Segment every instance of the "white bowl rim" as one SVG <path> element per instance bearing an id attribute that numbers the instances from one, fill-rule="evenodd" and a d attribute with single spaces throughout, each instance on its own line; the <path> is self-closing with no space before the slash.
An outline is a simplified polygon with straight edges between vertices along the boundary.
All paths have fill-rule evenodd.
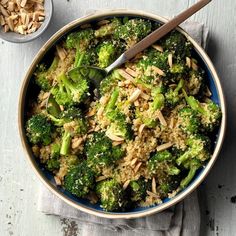
<path id="1" fill-rule="evenodd" d="M 189 35 L 180 27 L 176 28 L 186 36 L 205 61 L 211 72 L 214 80 L 219 97 L 222 111 L 222 120 L 217 143 L 213 155 L 202 172 L 192 184 L 183 191 L 179 193 L 172 199 L 155 207 L 145 209 L 139 212 L 125 212 L 123 213 L 107 212 L 89 208 L 84 205 L 77 202 L 65 195 L 52 184 L 48 180 L 39 170 L 39 169 L 35 164 L 28 150 L 27 144 L 24 140 L 24 129 L 23 118 L 24 100 L 28 84 L 32 74 L 32 70 L 42 58 L 48 49 L 59 39 L 74 28 L 87 22 L 101 18 L 116 16 L 123 16 L 128 15 L 132 16 L 149 18 L 163 22 L 167 22 L 167 19 L 152 13 L 149 13 L 145 11 L 137 10 L 118 9 L 114 10 L 97 11 L 88 15 L 77 19 L 66 25 L 58 31 L 44 44 L 35 57 L 22 83 L 19 101 L 18 117 L 19 131 L 21 138 L 22 144 L 27 155 L 28 159 L 36 174 L 46 187 L 58 197 L 69 205 L 86 213 L 105 218 L 114 219 L 128 219 L 144 217 L 160 212 L 176 204 L 182 200 L 196 189 L 206 177 L 216 160 L 220 152 L 224 139 L 226 127 L 226 110 L 225 99 L 221 84 L 217 73 L 210 59 L 202 47 Z"/>

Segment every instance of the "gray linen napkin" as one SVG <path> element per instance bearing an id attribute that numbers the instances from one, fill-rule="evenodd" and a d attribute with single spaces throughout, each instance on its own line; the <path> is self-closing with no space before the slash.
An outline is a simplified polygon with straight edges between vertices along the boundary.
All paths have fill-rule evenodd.
<path id="1" fill-rule="evenodd" d="M 40 192 L 38 200 L 38 210 L 46 214 L 55 215 L 62 217 L 73 218 L 80 229 L 80 234 L 84 236 L 116 236 L 120 235 L 125 236 L 130 236 L 135 234 L 143 236 L 181 236 L 198 236 L 200 229 L 200 214 L 198 201 L 196 192 L 193 193 L 184 200 L 173 207 L 160 213 L 150 216 L 138 219 L 126 220 L 120 219 L 116 220 L 112 220 L 98 217 L 87 214 L 73 208 L 65 203 L 43 186 L 42 184 L 40 187 Z M 202 24 L 195 22 L 187 22 L 181 25 L 195 40 L 204 47 L 206 47 L 208 35 L 208 29 Z"/>

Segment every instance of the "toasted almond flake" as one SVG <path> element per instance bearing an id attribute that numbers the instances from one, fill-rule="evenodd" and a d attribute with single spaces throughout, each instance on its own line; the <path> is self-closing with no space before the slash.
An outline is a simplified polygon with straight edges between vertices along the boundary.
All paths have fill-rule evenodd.
<path id="1" fill-rule="evenodd" d="M 132 165 L 133 167 L 134 163 L 135 165 L 138 160 L 138 158 L 134 158 L 130 163 L 131 167 Z"/>
<path id="2" fill-rule="evenodd" d="M 13 2 L 9 2 L 8 5 L 8 10 L 11 12 L 13 12 L 15 8 L 15 3 Z"/>
<path id="3" fill-rule="evenodd" d="M 41 16 L 37 19 L 41 22 L 44 21 L 45 17 Z"/>
<path id="4" fill-rule="evenodd" d="M 88 131 L 88 133 L 92 133 L 94 130 L 94 128 L 90 128 Z"/>
<path id="5" fill-rule="evenodd" d="M 102 105 L 106 105 L 109 100 L 110 97 L 108 96 L 103 96 L 100 98 L 100 102 Z"/>
<path id="6" fill-rule="evenodd" d="M 41 4 L 45 1 L 43 0 L 29 0 L 32 2 L 38 3 L 39 5 L 43 5 Z"/>
<path id="7" fill-rule="evenodd" d="M 31 21 L 28 25 L 27 29 L 28 28 L 29 29 L 33 26 L 33 22 Z"/>
<path id="8" fill-rule="evenodd" d="M 155 198 L 159 198 L 160 197 L 156 194 L 150 191 L 147 191 L 147 194 L 150 196 Z"/>
<path id="9" fill-rule="evenodd" d="M 4 5 L 10 0 L 1 0 L 1 4 Z"/>
<path id="10" fill-rule="evenodd" d="M 102 129 L 98 126 L 97 125 L 94 129 L 95 132 L 97 132 Z"/>
<path id="11" fill-rule="evenodd" d="M 8 32 L 9 31 L 9 27 L 6 23 L 6 25 L 4 25 L 4 32 Z"/>
<path id="12" fill-rule="evenodd" d="M 0 16 L 0 23 L 2 26 L 6 24 L 4 17 L 1 15 Z"/>
<path id="13" fill-rule="evenodd" d="M 26 14 L 25 23 L 26 26 L 28 26 L 30 19 L 29 20 L 29 16 L 30 15 Z"/>
<path id="14" fill-rule="evenodd" d="M 162 112 L 160 111 L 158 111 L 157 116 L 161 124 L 161 125 L 166 126 L 167 126 L 167 123 L 163 116 Z"/>
<path id="15" fill-rule="evenodd" d="M 86 115 L 86 117 L 91 117 L 95 115 L 96 113 L 96 109 L 94 107 L 93 109 L 89 111 Z"/>
<path id="16" fill-rule="evenodd" d="M 13 21 L 9 16 L 6 20 L 6 22 L 8 25 L 11 31 L 14 31 L 14 26 Z"/>
<path id="17" fill-rule="evenodd" d="M 156 194 L 157 193 L 156 188 L 156 181 L 154 177 L 152 179 L 152 192 Z"/>
<path id="18" fill-rule="evenodd" d="M 206 93 L 205 93 L 207 97 L 211 97 L 212 95 L 212 94 L 209 88 L 208 87 L 207 85 L 206 87 Z"/>
<path id="19" fill-rule="evenodd" d="M 151 66 L 152 70 L 157 74 L 161 76 L 165 76 L 164 70 L 163 72 L 160 68 L 159 68 L 155 66 Z"/>
<path id="20" fill-rule="evenodd" d="M 63 61 L 64 61 L 67 55 L 67 53 L 64 48 L 61 47 L 57 45 L 56 48 L 59 58 Z"/>
<path id="21" fill-rule="evenodd" d="M 140 135 L 141 135 L 145 127 L 145 124 L 141 124 L 138 131 Z"/>
<path id="22" fill-rule="evenodd" d="M 97 116 L 100 117 L 103 113 L 105 108 L 102 106 L 98 109 L 97 114 Z"/>
<path id="23" fill-rule="evenodd" d="M 100 26 L 105 25 L 111 22 L 108 20 L 102 20 L 98 22 L 97 25 Z"/>
<path id="24" fill-rule="evenodd" d="M 124 191 L 128 186 L 130 182 L 130 180 L 128 180 L 124 183 L 123 188 Z"/>
<path id="25" fill-rule="evenodd" d="M 9 15 L 7 11 L 4 7 L 0 5 L 0 10 L 5 17 L 8 17 Z"/>
<path id="26" fill-rule="evenodd" d="M 161 151 L 165 150 L 171 147 L 172 146 L 174 145 L 170 142 L 163 144 L 158 146 L 156 149 L 158 152 Z"/>
<path id="27" fill-rule="evenodd" d="M 192 63 L 190 58 L 188 57 L 186 57 L 186 64 L 190 69 L 192 65 L 191 66 Z"/>
<path id="28" fill-rule="evenodd" d="M 15 20 L 20 16 L 17 15 L 12 15 L 8 18 L 10 18 L 14 21 Z"/>
<path id="29" fill-rule="evenodd" d="M 174 128 L 174 119 L 173 117 L 170 119 L 169 128 L 172 129 Z"/>
<path id="30" fill-rule="evenodd" d="M 81 138 L 76 138 L 72 140 L 72 146 L 71 144 L 72 149 L 74 149 L 78 148 L 83 141 L 83 139 Z"/>
<path id="31" fill-rule="evenodd" d="M 140 96 L 144 99 L 147 100 L 151 99 L 149 98 L 151 97 L 147 94 L 143 92 L 142 92 Z"/>
<path id="32" fill-rule="evenodd" d="M 99 182 L 104 180 L 108 178 L 105 176 L 100 176 L 96 178 L 96 182 Z"/>
<path id="33" fill-rule="evenodd" d="M 26 13 L 21 13 L 20 17 L 21 15 L 21 20 L 23 24 L 25 24 L 26 18 Z"/>
<path id="34" fill-rule="evenodd" d="M 21 0 L 21 1 L 20 5 L 23 9 L 27 3 L 27 0 Z"/>
<path id="35" fill-rule="evenodd" d="M 142 91 L 141 90 L 137 88 L 131 95 L 129 98 L 129 102 L 131 102 L 131 103 L 138 99 L 138 98 L 140 95 Z"/>
<path id="36" fill-rule="evenodd" d="M 90 28 L 91 26 L 91 24 L 84 24 L 79 27 L 82 29 Z"/>
<path id="37" fill-rule="evenodd" d="M 138 75 L 138 73 L 130 68 L 126 68 L 125 71 L 133 77 L 137 77 Z"/>
<path id="38" fill-rule="evenodd" d="M 168 63 L 170 67 L 171 69 L 173 65 L 173 56 L 174 55 L 170 54 L 168 56 Z"/>
<path id="39" fill-rule="evenodd" d="M 164 50 L 162 49 L 164 48 L 159 45 L 154 44 L 154 45 L 151 46 L 158 51 L 163 52 Z"/>
<path id="40" fill-rule="evenodd" d="M 140 104 L 138 100 L 137 99 L 135 102 L 134 100 L 134 104 L 137 108 Z"/>
<path id="41" fill-rule="evenodd" d="M 134 169 L 134 172 L 137 173 L 142 164 L 142 162 L 141 162 L 139 163 L 138 163 Z"/>
<path id="42" fill-rule="evenodd" d="M 117 146 L 123 143 L 123 141 L 116 141 L 112 142 L 113 147 L 114 146 Z"/>
<path id="43" fill-rule="evenodd" d="M 133 81 L 134 78 L 125 71 L 122 69 L 118 69 L 118 73 L 124 78 L 128 80 Z"/>
<path id="44" fill-rule="evenodd" d="M 39 17 L 39 16 L 38 12 L 34 12 L 33 15 L 32 20 L 34 21 L 38 21 Z"/>
<path id="45" fill-rule="evenodd" d="M 198 66 L 192 59 L 192 69 L 196 71 L 198 70 Z"/>
<path id="46" fill-rule="evenodd" d="M 54 178 L 56 185 L 61 185 L 62 183 L 59 177 L 55 176 L 54 177 Z"/>
<path id="47" fill-rule="evenodd" d="M 124 141 L 124 139 L 113 134 L 109 132 L 106 132 L 106 136 L 112 140 L 115 141 Z"/>

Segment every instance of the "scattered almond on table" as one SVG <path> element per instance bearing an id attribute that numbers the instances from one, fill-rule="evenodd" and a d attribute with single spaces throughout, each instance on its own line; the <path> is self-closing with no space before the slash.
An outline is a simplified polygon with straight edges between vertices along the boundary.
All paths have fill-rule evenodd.
<path id="1" fill-rule="evenodd" d="M 0 0 L 0 24 L 3 28 L 4 32 L 6 32 L 10 31 L 25 35 L 28 34 L 35 32 L 42 24 L 45 18 L 44 1 L 45 0 Z"/>

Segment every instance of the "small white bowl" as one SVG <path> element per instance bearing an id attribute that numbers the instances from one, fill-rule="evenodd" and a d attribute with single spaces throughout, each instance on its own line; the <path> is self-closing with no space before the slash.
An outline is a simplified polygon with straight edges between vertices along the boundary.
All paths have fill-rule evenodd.
<path id="1" fill-rule="evenodd" d="M 51 0 L 45 0 L 44 3 L 45 15 L 45 19 L 43 23 L 38 30 L 33 33 L 32 33 L 25 35 L 9 31 L 10 32 L 4 32 L 3 27 L 0 28 L 0 38 L 2 38 L 4 40 L 14 43 L 25 43 L 33 40 L 40 36 L 47 28 L 51 20 L 53 13 L 53 1 Z"/>

